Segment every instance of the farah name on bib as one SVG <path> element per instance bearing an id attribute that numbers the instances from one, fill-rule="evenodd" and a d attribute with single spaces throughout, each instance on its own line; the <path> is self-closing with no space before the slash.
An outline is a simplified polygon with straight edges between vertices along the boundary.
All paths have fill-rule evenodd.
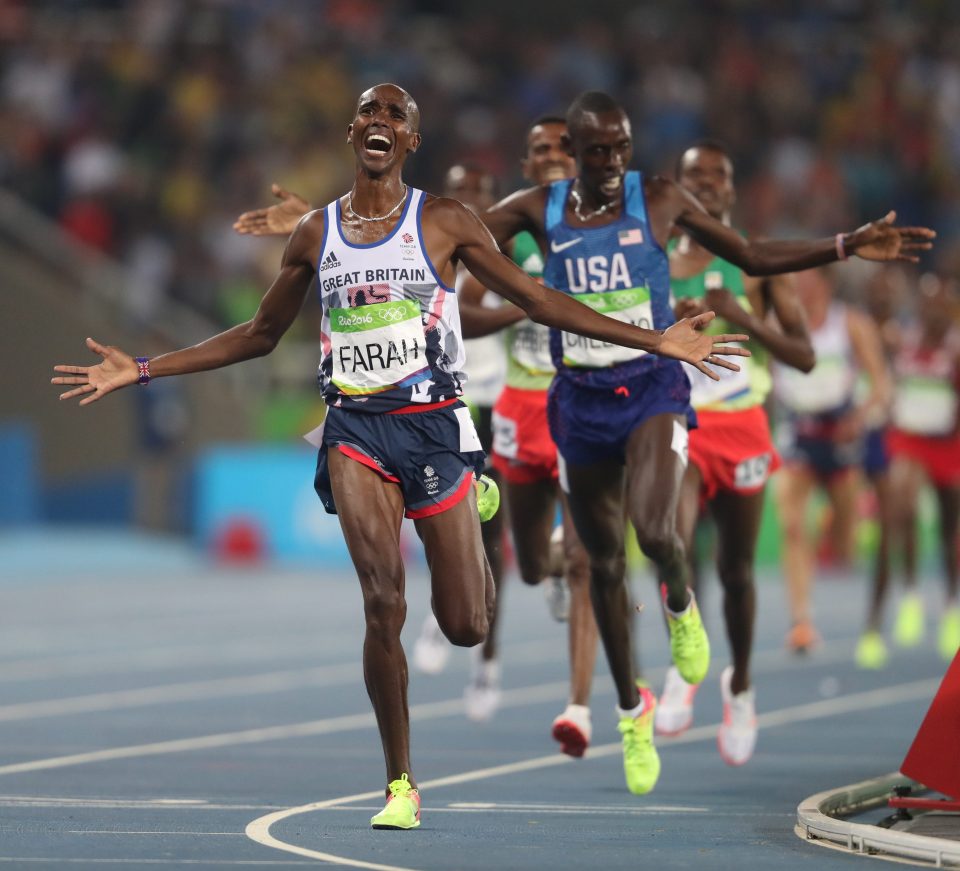
<path id="1" fill-rule="evenodd" d="M 430 376 L 419 303 L 408 299 L 343 309 L 330 309 L 330 318 L 334 383 L 345 394 L 377 393 L 398 386 L 409 386 Z"/>

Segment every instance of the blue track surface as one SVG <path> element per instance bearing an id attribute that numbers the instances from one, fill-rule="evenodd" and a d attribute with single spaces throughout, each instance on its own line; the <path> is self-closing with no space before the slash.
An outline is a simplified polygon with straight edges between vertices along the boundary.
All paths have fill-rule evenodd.
<path id="1" fill-rule="evenodd" d="M 105 557 L 100 570 L 91 557 L 71 569 L 69 559 L 33 560 L 30 573 L 6 569 L 0 650 L 0 865 L 25 868 L 272 867 L 322 863 L 317 854 L 333 857 L 331 867 L 377 867 L 445 871 L 478 869 L 795 868 L 851 868 L 860 859 L 810 847 L 793 834 L 796 804 L 813 793 L 898 769 L 945 668 L 929 643 L 912 652 L 897 651 L 884 672 L 856 672 L 851 657 L 865 603 L 865 586 L 853 578 L 823 579 L 816 592 L 824 646 L 804 660 L 780 650 L 787 621 L 780 583 L 770 575 L 761 584 L 755 679 L 762 728 L 756 756 L 745 768 L 729 769 L 719 758 L 715 737 L 720 714 L 718 675 L 727 658 L 716 587 L 711 585 L 702 603 L 715 650 L 711 675 L 698 694 L 695 727 L 679 739 L 660 741 L 664 772 L 653 794 L 631 797 L 623 784 L 610 681 L 601 656 L 594 692 L 594 746 L 582 762 L 557 755 L 548 727 L 566 701 L 566 629 L 548 619 L 542 594 L 512 581 L 505 592 L 503 708 L 492 722 L 479 726 L 463 718 L 460 700 L 470 654 L 458 649 L 440 677 L 411 676 L 414 764 L 423 794 L 423 826 L 415 832 L 372 832 L 367 821 L 382 805 L 383 761 L 360 670 L 362 627 L 359 593 L 351 577 L 276 570 L 219 570 L 180 557 L 163 562 L 150 550 L 133 570 Z M 659 689 L 668 654 L 651 579 L 640 578 L 634 590 L 650 604 L 639 621 L 646 674 Z M 426 578 L 411 573 L 406 639 L 410 642 L 428 606 Z M 931 582 L 926 591 L 933 612 L 941 597 Z M 315 803 L 325 805 L 298 813 L 288 810 Z"/>

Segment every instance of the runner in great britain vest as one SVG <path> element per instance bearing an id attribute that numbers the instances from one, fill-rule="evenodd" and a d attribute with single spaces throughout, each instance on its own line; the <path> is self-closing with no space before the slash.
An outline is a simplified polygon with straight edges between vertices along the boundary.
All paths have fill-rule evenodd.
<path id="1" fill-rule="evenodd" d="M 408 406 L 444 402 L 460 396 L 464 353 L 456 292 L 442 283 L 423 246 L 420 222 L 425 193 L 411 188 L 401 217 L 393 231 L 377 243 L 366 245 L 350 243 L 343 237 L 339 199 L 325 207 L 325 232 L 318 264 L 318 290 L 322 307 L 322 358 L 319 369 L 319 386 L 328 405 L 373 413 L 392 411 Z"/>

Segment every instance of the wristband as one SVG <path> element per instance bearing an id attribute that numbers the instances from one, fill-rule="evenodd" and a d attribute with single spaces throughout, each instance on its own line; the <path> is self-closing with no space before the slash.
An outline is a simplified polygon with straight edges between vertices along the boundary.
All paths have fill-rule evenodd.
<path id="1" fill-rule="evenodd" d="M 149 358 L 145 357 L 136 357 L 135 360 L 138 370 L 138 383 L 144 386 L 148 384 L 151 379 L 151 376 L 149 368 Z"/>
<path id="2" fill-rule="evenodd" d="M 843 233 L 837 233 L 835 239 L 835 247 L 838 260 L 842 261 L 848 259 L 848 255 L 845 248 L 844 235 Z"/>

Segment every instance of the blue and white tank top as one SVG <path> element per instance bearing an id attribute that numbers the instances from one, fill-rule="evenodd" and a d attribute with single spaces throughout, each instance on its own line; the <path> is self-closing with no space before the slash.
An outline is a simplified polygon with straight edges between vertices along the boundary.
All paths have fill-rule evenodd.
<path id="1" fill-rule="evenodd" d="M 442 402 L 460 396 L 464 353 L 457 297 L 454 289 L 444 285 L 424 248 L 420 218 L 426 194 L 411 187 L 400 220 L 388 235 L 374 244 L 357 244 L 347 241 L 342 232 L 339 199 L 325 206 L 325 228 L 318 265 L 318 289 L 322 310 L 322 357 L 317 378 L 326 404 L 372 413 L 386 412 L 414 405 Z"/>
<path id="2" fill-rule="evenodd" d="M 803 417 L 838 417 L 853 405 L 857 374 L 857 366 L 848 327 L 848 308 L 843 302 L 831 301 L 822 325 L 810 331 L 811 343 L 816 355 L 816 364 L 810 372 L 806 373 L 776 361 L 772 365 L 775 400 L 792 415 Z"/>
<path id="3" fill-rule="evenodd" d="M 630 170 L 624 178 L 624 201 L 619 220 L 602 227 L 571 226 L 564 219 L 565 205 L 573 182 L 569 180 L 554 183 L 549 187 L 545 216 L 548 250 L 544 273 L 545 283 L 572 296 L 604 315 L 650 329 L 665 329 L 675 322 L 671 305 L 668 257 L 653 236 L 648 217 L 641 173 Z M 631 378 L 673 361 L 635 349 L 628 348 L 553 329 L 551 333 L 551 352 L 558 374 L 584 385 L 599 388 L 614 388 Z"/>

